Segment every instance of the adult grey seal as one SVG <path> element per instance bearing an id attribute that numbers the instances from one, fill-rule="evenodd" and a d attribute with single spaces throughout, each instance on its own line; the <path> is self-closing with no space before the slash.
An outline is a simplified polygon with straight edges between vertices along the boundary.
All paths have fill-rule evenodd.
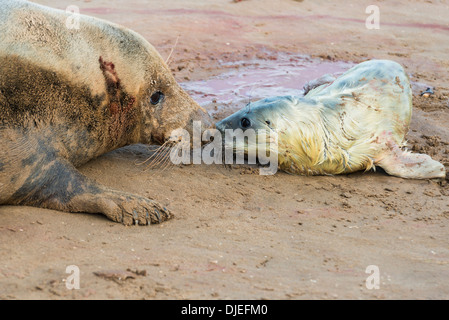
<path id="1" fill-rule="evenodd" d="M 102 213 L 110 219 L 127 225 L 137 223 L 142 225 L 163 221 L 171 217 L 170 211 L 154 201 L 141 196 L 107 188 L 83 176 L 76 168 L 109 151 L 134 143 L 161 144 L 168 140 L 173 129 L 182 128 L 192 131 L 193 120 L 201 121 L 206 128 L 213 125 L 209 115 L 182 90 L 173 77 L 168 67 L 155 49 L 142 37 L 133 31 L 109 22 L 83 15 L 79 16 L 79 29 L 68 29 L 65 22 L 72 16 L 64 12 L 24 1 L 0 0 L 0 204 L 33 206 L 72 212 Z"/>
<path id="2" fill-rule="evenodd" d="M 445 177 L 445 169 L 442 164 L 432 159 L 428 155 L 411 153 L 405 149 L 406 142 L 405 137 L 409 129 L 412 111 L 412 94 L 409 79 L 402 66 L 395 62 L 384 60 L 371 60 L 355 66 L 333 81 L 318 81 L 315 88 L 306 87 L 307 93 L 304 97 L 295 96 L 273 97 L 255 102 L 216 124 L 217 129 L 223 132 L 227 129 L 253 129 L 267 137 L 277 134 L 278 140 L 276 151 L 271 147 L 270 152 L 277 152 L 279 168 L 290 173 L 313 175 L 318 174 L 339 174 L 374 168 L 378 166 L 384 169 L 388 174 L 400 177 L 420 179 Z M 255 153 L 261 144 L 265 147 L 267 140 L 259 139 L 256 141 L 242 142 L 246 153 Z M 226 141 L 227 147 L 233 147 L 233 141 Z M 238 145 L 235 149 L 243 149 Z"/>

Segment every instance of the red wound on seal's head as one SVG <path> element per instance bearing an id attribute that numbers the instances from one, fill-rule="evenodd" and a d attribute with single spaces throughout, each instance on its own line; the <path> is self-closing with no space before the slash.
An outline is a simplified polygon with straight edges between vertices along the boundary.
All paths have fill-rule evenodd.
<path id="1" fill-rule="evenodd" d="M 109 128 L 110 135 L 113 143 L 119 140 L 122 135 L 124 135 L 127 130 L 131 125 L 133 121 L 133 107 L 137 99 L 127 93 L 122 86 L 116 71 L 114 63 L 110 62 L 104 61 L 101 55 L 99 59 L 100 68 L 103 73 L 106 83 L 107 93 L 109 100 L 109 110 L 112 117 L 112 121 Z"/>
<path id="2" fill-rule="evenodd" d="M 100 69 L 101 69 L 107 82 L 108 86 L 113 86 L 117 88 L 117 90 L 120 84 L 120 80 L 115 70 L 115 64 L 111 62 L 107 62 L 103 60 L 102 56 L 100 56 L 99 61 L 100 65 Z"/>

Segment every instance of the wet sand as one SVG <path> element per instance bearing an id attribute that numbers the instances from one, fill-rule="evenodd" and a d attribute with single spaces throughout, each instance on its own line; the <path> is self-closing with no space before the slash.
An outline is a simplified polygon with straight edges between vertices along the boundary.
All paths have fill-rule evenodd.
<path id="1" fill-rule="evenodd" d="M 169 207 L 177 217 L 163 224 L 146 227 L 126 227 L 109 221 L 101 215 L 73 214 L 35 208 L 0 206 L 0 299 L 101 299 L 105 298 L 149 299 L 449 299 L 449 181 L 407 180 L 388 176 L 382 171 L 327 177 L 301 177 L 278 172 L 275 176 L 260 176 L 256 167 L 235 165 L 231 167 L 198 165 L 181 166 L 165 170 L 146 170 L 137 164 L 150 156 L 144 147 L 133 146 L 110 153 L 92 161 L 80 169 L 84 174 L 110 187 L 147 196 Z M 228 0 L 145 1 L 141 0 L 127 1 L 125 9 L 120 1 L 69 1 L 37 0 L 41 4 L 62 8 L 75 4 L 84 13 L 119 23 L 140 33 L 156 47 L 164 58 L 172 52 L 170 66 L 177 80 L 187 86 L 219 77 L 230 72 L 251 74 L 250 61 L 278 61 L 281 65 L 283 55 L 305 55 L 325 63 L 338 62 L 358 63 L 370 59 L 390 59 L 401 63 L 416 83 L 412 123 L 408 138 L 411 149 L 428 154 L 449 168 L 449 52 L 447 48 L 449 33 L 449 6 L 440 2 L 398 0 L 380 2 L 380 30 L 367 30 L 365 25 L 367 1 L 339 1 L 247 0 L 236 3 Z M 67 265 L 77 265 L 81 272 L 81 290 L 66 290 L 65 282 Z M 209 103 L 205 97 L 204 102 L 217 120 L 232 113 L 238 104 Z M 378 265 L 380 273 L 380 288 L 372 291 L 365 286 L 368 265 Z M 427 86 L 434 87 L 435 94 L 428 99 L 418 95 Z M 113 274 L 132 275 L 119 280 Z M 264 92 L 256 88 L 254 97 Z M 268 86 L 266 96 L 274 95 Z M 245 89 L 241 98 L 248 99 Z"/>

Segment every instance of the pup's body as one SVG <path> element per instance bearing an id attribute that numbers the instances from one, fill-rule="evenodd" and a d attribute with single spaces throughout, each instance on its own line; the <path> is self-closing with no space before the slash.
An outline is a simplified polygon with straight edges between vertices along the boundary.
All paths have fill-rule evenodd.
<path id="1" fill-rule="evenodd" d="M 274 97 L 258 101 L 216 124 L 219 130 L 242 128 L 278 132 L 278 150 L 279 168 L 285 171 L 298 174 L 338 174 L 371 169 L 376 165 L 381 167 L 389 174 L 406 178 L 436 178 L 445 176 L 444 166 L 426 155 L 414 154 L 404 150 L 405 144 L 405 136 L 408 131 L 412 113 L 412 93 L 408 77 L 400 65 L 391 61 L 375 60 L 358 64 L 331 83 L 322 84 L 311 90 L 303 97 Z M 257 148 L 257 144 L 246 145 L 248 153 Z"/>

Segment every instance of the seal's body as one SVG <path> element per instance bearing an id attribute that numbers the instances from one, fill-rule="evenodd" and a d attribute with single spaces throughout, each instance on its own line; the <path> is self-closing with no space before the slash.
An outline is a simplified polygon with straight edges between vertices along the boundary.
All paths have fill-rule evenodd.
<path id="1" fill-rule="evenodd" d="M 278 138 L 277 152 L 280 169 L 291 173 L 304 174 L 338 174 L 370 169 L 377 165 L 381 167 L 389 174 L 406 178 L 433 178 L 446 176 L 444 166 L 426 155 L 416 154 L 403 150 L 406 144 L 405 136 L 408 131 L 412 113 L 412 93 L 408 77 L 400 65 L 392 61 L 372 60 L 357 65 L 330 83 L 322 84 L 311 90 L 303 97 L 290 96 L 269 98 L 253 103 L 218 123 L 216 127 L 220 130 L 240 128 L 244 130 L 250 129 L 277 132 Z M 259 140 L 256 144 L 249 142 L 246 146 L 247 153 L 257 148 L 257 143 L 266 143 Z"/>
<path id="2" fill-rule="evenodd" d="M 67 20 L 74 18 L 64 12 L 24 1 L 0 0 L 0 204 L 28 205 L 73 212 L 103 213 L 112 220 L 130 224 L 136 222 L 140 224 L 162 221 L 170 216 L 170 212 L 153 201 L 143 197 L 109 189 L 94 182 L 81 175 L 75 168 L 104 153 L 132 143 L 160 144 L 168 139 L 172 130 L 179 128 L 192 129 L 192 120 L 201 120 L 207 127 L 211 124 L 209 115 L 190 98 L 177 84 L 168 68 L 155 49 L 138 34 L 123 27 L 98 19 L 86 16 L 79 16 L 79 29 L 71 29 L 66 26 Z"/>

